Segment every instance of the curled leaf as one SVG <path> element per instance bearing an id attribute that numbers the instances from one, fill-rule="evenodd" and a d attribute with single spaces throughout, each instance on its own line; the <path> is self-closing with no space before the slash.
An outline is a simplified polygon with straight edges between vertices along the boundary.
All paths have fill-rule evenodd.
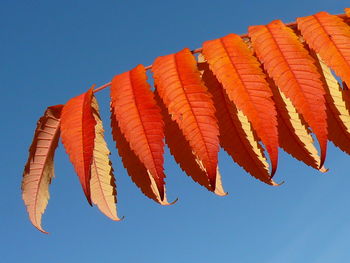
<path id="1" fill-rule="evenodd" d="M 54 176 L 54 166 L 53 162 L 55 150 L 57 147 L 60 134 L 60 116 L 63 105 L 55 105 L 47 108 L 44 114 L 38 121 L 32 144 L 29 150 L 29 157 L 24 170 L 22 182 L 22 197 L 26 205 L 30 220 L 35 227 L 43 233 L 48 233 L 42 229 L 41 223 L 42 215 L 46 209 L 50 195 L 49 194 L 49 185 Z"/>
<path id="2" fill-rule="evenodd" d="M 95 134 L 93 156 L 91 167 L 91 178 L 90 182 L 91 198 L 93 204 L 97 205 L 101 212 L 111 219 L 117 221 L 121 220 L 117 217 L 116 207 L 116 186 L 114 177 L 113 173 L 113 169 L 109 158 L 110 152 L 105 141 L 104 136 L 104 130 L 102 125 L 102 121 L 99 114 L 99 109 L 97 101 L 93 95 L 92 102 L 93 116 L 96 122 L 95 130 Z"/>

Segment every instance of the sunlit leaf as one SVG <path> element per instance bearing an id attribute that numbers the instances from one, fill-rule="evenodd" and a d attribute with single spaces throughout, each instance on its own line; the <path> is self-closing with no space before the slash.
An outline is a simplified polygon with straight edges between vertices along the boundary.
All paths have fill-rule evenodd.
<path id="1" fill-rule="evenodd" d="M 206 88 L 201 80 L 199 70 L 198 72 L 196 61 L 188 48 L 177 53 L 157 58 L 154 63 L 152 69 L 157 90 L 167 109 L 172 118 L 179 126 L 183 134 L 188 141 L 196 157 L 202 164 L 207 173 L 209 182 L 213 191 L 215 190 L 218 161 L 219 141 L 218 137 L 219 131 L 215 114 L 215 109 L 211 98 Z"/>
<path id="2" fill-rule="evenodd" d="M 104 130 L 102 124 L 102 120 L 100 119 L 98 103 L 95 97 L 92 97 L 92 103 L 93 115 L 96 122 L 95 131 L 95 137 L 94 144 L 93 157 L 91 167 L 91 178 L 90 182 L 91 198 L 93 204 L 97 205 L 101 212 L 111 219 L 116 221 L 120 220 L 117 215 L 116 210 L 116 186 L 110 159 L 109 158 L 110 152 L 105 141 L 104 136 Z"/>
<path id="3" fill-rule="evenodd" d="M 219 138 L 221 147 L 232 157 L 234 161 L 242 167 L 249 173 L 256 178 L 270 185 L 276 185 L 269 175 L 269 166 L 266 160 L 263 149 L 260 145 L 256 136 L 253 131 L 250 123 L 242 111 L 237 109 L 235 105 L 229 100 L 226 92 L 210 70 L 208 65 L 205 61 L 204 57 L 201 54 L 198 59 L 199 63 L 198 66 L 202 73 L 202 78 L 210 93 L 212 94 L 214 103 L 216 110 L 216 116 L 218 120 L 220 132 Z"/>
<path id="4" fill-rule="evenodd" d="M 164 159 L 163 155 L 164 151 L 164 126 L 160 110 L 155 101 L 149 85 L 147 79 L 145 68 L 140 65 L 128 72 L 115 76 L 112 81 L 111 94 L 111 110 L 116 118 L 119 127 L 129 144 L 131 149 L 139 159 L 156 183 L 161 199 L 164 197 L 164 180 L 165 176 L 163 166 Z"/>
<path id="5" fill-rule="evenodd" d="M 62 142 L 77 173 L 85 195 L 90 205 L 92 205 L 91 201 L 90 190 L 91 168 L 93 157 L 93 153 L 95 134 L 95 128 L 96 122 L 93 116 L 91 104 L 93 94 L 92 87 L 89 91 L 71 99 L 63 107 L 61 119 L 61 134 Z"/>
<path id="6" fill-rule="evenodd" d="M 272 167 L 271 176 L 273 176 L 277 168 L 278 156 L 278 135 L 276 113 L 275 105 L 272 99 L 272 93 L 266 80 L 265 75 L 261 69 L 258 61 L 253 55 L 253 53 L 239 36 L 234 34 L 230 34 L 222 38 L 204 42 L 203 47 L 203 54 L 208 62 L 210 68 L 221 84 L 226 92 L 230 100 L 234 103 L 238 110 L 240 110 L 246 115 L 257 135 L 263 142 L 270 156 Z"/>
<path id="7" fill-rule="evenodd" d="M 43 214 L 47 206 L 50 195 L 49 194 L 49 185 L 54 175 L 54 166 L 53 162 L 55 150 L 57 147 L 60 134 L 60 116 L 63 105 L 54 106 L 48 107 L 44 114 L 38 121 L 32 144 L 29 151 L 29 157 L 24 170 L 22 184 L 22 197 L 26 205 L 30 220 L 36 228 L 45 233 L 41 225 L 42 214 Z"/>
<path id="8" fill-rule="evenodd" d="M 328 66 L 332 68 L 339 77 L 349 86 L 350 82 L 350 26 L 345 23 L 342 19 L 337 16 L 331 15 L 326 12 L 320 12 L 314 15 L 300 18 L 297 19 L 297 26 L 306 42 L 322 59 Z"/>
<path id="9" fill-rule="evenodd" d="M 258 57 L 263 63 L 265 69 L 278 87 L 280 92 L 284 94 L 286 98 L 290 99 L 294 106 L 314 132 L 318 140 L 321 151 L 321 158 L 320 167 L 322 167 L 326 157 L 327 141 L 327 127 L 325 93 L 320 74 L 317 70 L 314 60 L 299 40 L 296 34 L 279 20 L 275 20 L 266 26 L 253 26 L 249 27 L 249 34 L 255 51 Z"/>

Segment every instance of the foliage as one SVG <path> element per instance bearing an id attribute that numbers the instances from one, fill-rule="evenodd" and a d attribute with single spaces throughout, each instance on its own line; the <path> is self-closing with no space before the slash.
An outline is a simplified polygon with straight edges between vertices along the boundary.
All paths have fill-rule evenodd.
<path id="1" fill-rule="evenodd" d="M 350 100 L 348 88 L 350 84 L 350 42 L 349 9 L 345 9 L 347 15 L 331 15 L 325 12 L 306 17 L 298 18 L 296 23 L 286 25 L 277 19 L 269 24 L 249 27 L 247 35 L 241 36 L 230 34 L 219 39 L 204 42 L 203 47 L 192 52 L 187 48 L 177 53 L 157 58 L 151 67 L 140 65 L 129 71 L 114 77 L 111 82 L 98 89 L 91 88 L 85 93 L 71 99 L 64 105 L 50 106 L 39 120 L 23 176 L 22 191 L 31 222 L 42 232 L 41 219 L 49 198 L 49 185 L 53 176 L 53 156 L 60 137 L 80 180 L 85 195 L 90 205 L 95 204 L 107 216 L 114 220 L 119 220 L 116 211 L 116 187 L 108 149 L 104 139 L 102 123 L 94 93 L 111 85 L 111 124 L 114 139 L 123 163 L 133 181 L 147 197 L 163 205 L 169 205 L 166 195 L 163 158 L 165 142 L 181 168 L 196 182 L 218 195 L 225 195 L 218 167 L 218 154 L 220 146 L 242 167 L 254 177 L 267 184 L 278 186 L 272 179 L 276 171 L 278 162 L 278 147 L 282 148 L 295 158 L 316 169 L 325 172 L 324 164 L 328 139 L 344 151 L 350 154 Z M 147 81 L 146 70 L 152 68 L 155 87 L 154 93 Z M 320 147 L 320 157 L 314 144 L 311 132 L 315 135 Z M 344 81 L 340 86 L 333 72 Z M 264 150 L 264 146 L 271 164 L 271 170 Z M 193 53 L 200 53 L 197 57 Z"/>

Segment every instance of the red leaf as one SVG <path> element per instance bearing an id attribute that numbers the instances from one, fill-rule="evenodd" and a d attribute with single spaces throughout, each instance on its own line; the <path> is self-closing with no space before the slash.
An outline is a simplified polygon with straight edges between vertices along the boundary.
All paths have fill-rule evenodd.
<path id="1" fill-rule="evenodd" d="M 85 93 L 71 99 L 67 102 L 62 111 L 61 122 L 61 134 L 62 142 L 77 173 L 85 195 L 90 205 L 91 205 L 90 187 L 91 167 L 93 156 L 95 133 L 95 128 L 96 122 L 93 116 L 92 111 L 91 104 L 93 92 L 93 88 Z"/>

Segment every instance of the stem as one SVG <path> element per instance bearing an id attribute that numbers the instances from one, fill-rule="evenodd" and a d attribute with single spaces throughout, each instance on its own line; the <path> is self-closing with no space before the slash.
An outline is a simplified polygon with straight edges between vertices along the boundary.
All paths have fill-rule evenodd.
<path id="1" fill-rule="evenodd" d="M 98 92 L 108 87 L 113 83 L 109 82 L 93 90 L 94 93 Z"/>
<path id="2" fill-rule="evenodd" d="M 94 90 L 93 92 L 95 93 L 100 91 L 110 86 L 111 86 L 112 83 L 110 82 L 107 83 L 95 89 Z M 292 22 L 290 23 L 284 24 L 294 30 L 298 29 L 297 28 L 297 24 L 296 22 Z M 350 21 L 349 20 L 349 16 L 348 18 L 346 14 L 339 14 L 337 15 L 340 19 L 341 18 L 344 20 L 348 20 L 344 22 Z M 199 48 L 192 50 L 192 54 L 200 53 L 202 50 L 202 48 Z M 244 34 L 239 36 L 242 38 L 247 38 L 249 37 L 248 34 Z M 145 67 L 146 70 L 150 70 L 152 67 L 152 65 L 150 65 Z"/>

